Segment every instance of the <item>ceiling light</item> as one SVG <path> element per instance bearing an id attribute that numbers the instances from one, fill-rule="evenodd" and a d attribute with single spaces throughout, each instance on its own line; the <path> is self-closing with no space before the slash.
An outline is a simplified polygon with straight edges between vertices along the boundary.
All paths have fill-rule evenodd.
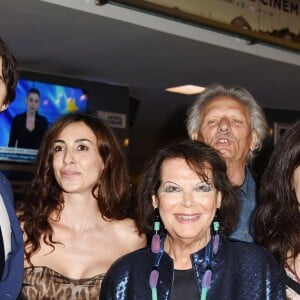
<path id="1" fill-rule="evenodd" d="M 125 138 L 123 141 L 123 145 L 124 147 L 128 147 L 129 145 L 129 138 Z"/>
<path id="2" fill-rule="evenodd" d="M 165 89 L 167 90 L 165 91 L 176 93 L 188 95 L 193 95 L 198 94 L 204 91 L 205 88 L 200 86 L 192 85 L 183 85 L 181 86 L 173 87 Z"/>

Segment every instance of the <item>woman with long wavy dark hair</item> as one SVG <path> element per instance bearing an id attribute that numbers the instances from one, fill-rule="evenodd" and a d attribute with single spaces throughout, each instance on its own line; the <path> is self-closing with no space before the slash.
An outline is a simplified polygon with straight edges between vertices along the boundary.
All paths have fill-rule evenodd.
<path id="1" fill-rule="evenodd" d="M 133 219 L 129 218 L 131 209 L 128 177 L 125 160 L 115 137 L 111 130 L 103 121 L 89 115 L 77 114 L 69 114 L 58 119 L 48 130 L 43 140 L 38 153 L 35 176 L 26 194 L 26 198 L 19 212 L 21 224 L 24 231 L 25 251 L 25 264 L 22 294 L 23 299 L 98 299 L 102 279 L 112 262 L 122 255 L 145 245 L 145 238 L 139 234 Z"/>
<path id="2" fill-rule="evenodd" d="M 291 126 L 284 134 L 275 147 L 267 167 L 262 178 L 260 192 L 260 204 L 255 214 L 254 221 L 254 227 L 256 240 L 271 251 L 285 269 L 286 273 L 286 279 L 287 295 L 289 299 L 300 299 L 300 198 L 300 120 Z"/>

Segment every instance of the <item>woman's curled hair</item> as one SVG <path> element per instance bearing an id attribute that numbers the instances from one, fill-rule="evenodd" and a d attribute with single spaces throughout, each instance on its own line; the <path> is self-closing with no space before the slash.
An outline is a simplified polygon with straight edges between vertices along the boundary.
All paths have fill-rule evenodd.
<path id="1" fill-rule="evenodd" d="M 99 169 L 99 178 L 94 187 L 92 192 L 94 197 L 97 201 L 100 212 L 104 218 L 120 220 L 130 216 L 130 200 L 129 177 L 127 171 L 126 161 L 115 136 L 112 131 L 106 123 L 97 118 L 87 114 L 74 113 L 65 115 L 56 120 L 53 124 L 47 131 L 42 141 L 38 154 L 36 162 L 34 177 L 25 192 L 24 199 L 21 203 L 18 212 L 20 221 L 26 237 L 25 244 L 25 256 L 29 264 L 31 255 L 40 249 L 40 239 L 42 238 L 44 243 L 53 247 L 58 242 L 53 240 L 53 230 L 49 222 L 50 216 L 55 212 L 59 216 L 64 207 L 63 191 L 55 179 L 53 168 L 53 162 L 54 144 L 58 136 L 66 126 L 78 122 L 82 122 L 92 130 L 96 137 L 98 149 L 100 155 L 104 163 L 103 173 Z"/>

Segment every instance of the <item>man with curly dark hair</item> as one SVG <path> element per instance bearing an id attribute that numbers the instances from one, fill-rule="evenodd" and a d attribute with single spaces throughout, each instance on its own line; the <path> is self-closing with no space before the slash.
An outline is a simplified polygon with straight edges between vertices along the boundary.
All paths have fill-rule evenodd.
<path id="1" fill-rule="evenodd" d="M 16 299 L 21 288 L 23 273 L 23 240 L 21 231 L 13 203 L 13 194 L 11 186 L 5 177 L 0 171 L 0 300 L 11 299 Z M 15 58 L 4 41 L 0 37 L 0 111 L 5 110 L 15 97 L 15 93 L 18 77 L 17 62 Z"/>

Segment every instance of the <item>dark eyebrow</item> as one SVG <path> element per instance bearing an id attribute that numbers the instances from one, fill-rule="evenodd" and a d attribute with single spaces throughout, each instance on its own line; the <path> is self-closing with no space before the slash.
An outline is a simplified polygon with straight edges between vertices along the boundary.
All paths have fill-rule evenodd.
<path id="1" fill-rule="evenodd" d="M 75 143 L 85 142 L 87 142 L 91 143 L 91 140 L 84 138 L 80 138 L 82 139 L 77 139 L 76 138 Z M 54 143 L 64 143 L 65 145 L 65 141 L 63 140 L 57 139 L 59 140 L 55 140 Z"/>
<path id="2" fill-rule="evenodd" d="M 63 140 L 55 140 L 54 143 L 65 143 L 65 141 Z"/>
<path id="3" fill-rule="evenodd" d="M 77 139 L 76 138 L 75 143 L 83 142 L 87 142 L 92 143 L 91 140 L 84 138 L 80 138 L 82 139 Z"/>
<path id="4" fill-rule="evenodd" d="M 173 181 L 169 180 L 166 181 L 161 183 L 164 184 L 170 184 L 181 185 Z"/>

